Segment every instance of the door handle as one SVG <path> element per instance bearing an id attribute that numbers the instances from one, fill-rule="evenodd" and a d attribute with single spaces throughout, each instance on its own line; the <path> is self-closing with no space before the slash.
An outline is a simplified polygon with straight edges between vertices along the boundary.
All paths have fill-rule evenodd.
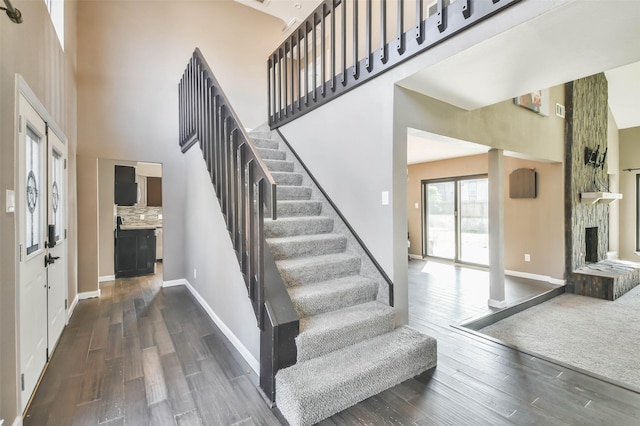
<path id="1" fill-rule="evenodd" d="M 54 261 L 58 259 L 61 257 L 57 256 L 53 256 L 49 253 L 48 255 L 44 257 L 44 259 L 45 267 L 46 267 L 50 264 L 52 264 L 56 262 Z"/>

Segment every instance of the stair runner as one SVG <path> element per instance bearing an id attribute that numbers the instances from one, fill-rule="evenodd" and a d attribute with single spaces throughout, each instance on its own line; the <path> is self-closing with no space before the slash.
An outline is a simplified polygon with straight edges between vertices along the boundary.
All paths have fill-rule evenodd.
<path id="1" fill-rule="evenodd" d="M 287 152 L 281 148 L 276 134 L 255 131 L 252 136 L 260 154 L 277 183 L 277 220 L 265 219 L 265 236 L 300 319 L 300 333 L 296 339 L 297 364 L 279 371 L 276 376 L 276 405 L 291 426 L 314 424 L 361 401 L 436 366 L 436 340 L 407 327 L 395 328 L 395 313 L 393 308 L 376 300 L 378 295 L 378 282 L 361 274 L 361 257 L 347 252 L 347 236 L 334 232 L 334 218 L 323 215 L 323 203 L 318 190 L 304 185 L 304 169 L 287 157 Z"/>

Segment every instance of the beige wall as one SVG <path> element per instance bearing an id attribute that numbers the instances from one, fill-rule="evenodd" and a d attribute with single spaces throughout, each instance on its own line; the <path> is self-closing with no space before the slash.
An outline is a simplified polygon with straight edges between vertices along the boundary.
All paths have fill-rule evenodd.
<path id="1" fill-rule="evenodd" d="M 100 1 L 80 2 L 78 6 L 78 104 L 79 108 L 78 145 L 79 159 L 91 164 L 80 168 L 79 183 L 96 188 L 98 175 L 93 165 L 97 159 L 128 160 L 163 163 L 164 276 L 166 281 L 185 278 L 185 188 L 188 184 L 184 171 L 184 157 L 178 146 L 177 84 L 195 47 L 200 48 L 246 127 L 256 127 L 266 120 L 266 57 L 280 43 L 281 21 L 229 0 L 221 1 L 169 1 L 156 4 L 134 1 Z M 79 210 L 81 220 L 80 231 L 86 250 L 81 250 L 80 270 L 82 291 L 94 291 L 98 289 L 99 261 L 93 258 L 98 244 L 97 198 L 87 194 Z M 207 240 L 203 239 L 198 243 L 204 247 Z"/>
<path id="2" fill-rule="evenodd" d="M 619 255 L 621 259 L 633 261 L 639 261 L 638 255 L 635 254 L 636 244 L 636 205 L 637 201 L 636 190 L 636 176 L 640 174 L 640 170 L 633 171 L 621 171 L 620 178 L 620 191 L 623 195 L 623 199 L 619 201 L 620 232 L 619 237 Z M 640 168 L 640 127 L 620 130 L 619 134 L 620 154 L 620 170 L 631 168 Z"/>
<path id="3" fill-rule="evenodd" d="M 562 163 L 537 162 L 510 157 L 504 157 L 505 196 L 504 217 L 505 239 L 505 269 L 563 280 L 564 266 L 563 172 Z M 488 173 L 488 163 L 487 154 L 479 155 L 412 165 L 408 166 L 408 228 L 411 239 L 410 254 L 422 256 L 422 217 L 421 180 L 475 175 Z M 536 199 L 510 199 L 509 194 L 509 175 L 515 168 L 534 168 L 537 172 L 538 193 Z M 524 262 L 524 253 L 530 254 L 531 262 Z M 415 208 L 416 202 L 420 208 Z"/>
<path id="4" fill-rule="evenodd" d="M 75 45 L 76 41 L 75 20 L 76 2 L 65 3 L 65 23 L 66 44 L 64 53 L 59 44 L 44 3 L 40 1 L 21 1 L 16 4 L 23 14 L 24 20 L 22 24 L 13 24 L 2 11 L 0 18 L 0 190 L 0 231 L 3 241 L 0 247 L 0 344 L 0 418 L 5 420 L 5 424 L 11 424 L 19 413 L 17 385 L 18 369 L 16 357 L 16 292 L 19 278 L 16 274 L 15 214 L 6 213 L 5 192 L 9 189 L 16 189 L 15 136 L 15 74 L 21 74 L 24 79 L 64 133 L 68 141 L 69 201 L 70 208 L 68 242 L 69 254 L 68 293 L 70 303 L 76 295 L 76 217 L 74 213 L 76 202 L 75 173 L 76 123 Z"/>
<path id="5" fill-rule="evenodd" d="M 607 171 L 609 179 L 609 191 L 616 193 L 620 192 L 620 178 L 621 174 L 620 163 L 619 132 L 617 125 L 610 109 L 608 112 L 607 153 Z M 609 251 L 619 254 L 620 248 L 620 202 L 615 202 L 609 205 Z"/>

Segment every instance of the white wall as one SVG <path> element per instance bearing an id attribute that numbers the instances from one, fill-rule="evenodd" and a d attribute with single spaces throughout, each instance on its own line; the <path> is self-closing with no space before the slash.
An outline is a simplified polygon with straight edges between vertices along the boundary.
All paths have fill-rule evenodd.
<path id="1" fill-rule="evenodd" d="M 623 199 L 617 202 L 619 205 L 620 231 L 619 236 L 619 257 L 622 259 L 638 262 L 640 259 L 635 252 L 636 248 L 636 205 L 637 201 L 636 190 L 636 176 L 640 174 L 640 170 L 633 171 L 620 171 L 620 191 L 623 195 Z M 640 168 L 640 127 L 621 130 L 619 134 L 620 158 L 620 170 L 631 168 Z"/>

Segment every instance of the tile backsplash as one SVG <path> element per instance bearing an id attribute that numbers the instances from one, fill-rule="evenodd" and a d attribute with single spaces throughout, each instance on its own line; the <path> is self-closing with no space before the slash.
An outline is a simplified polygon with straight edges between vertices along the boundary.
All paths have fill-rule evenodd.
<path id="1" fill-rule="evenodd" d="M 152 227 L 157 227 L 162 226 L 162 207 L 134 206 L 116 206 L 116 215 L 122 217 L 123 221 L 123 225 L 129 226 L 138 225 L 142 225 Z M 141 219 L 141 215 L 144 215 L 144 219 Z"/>

